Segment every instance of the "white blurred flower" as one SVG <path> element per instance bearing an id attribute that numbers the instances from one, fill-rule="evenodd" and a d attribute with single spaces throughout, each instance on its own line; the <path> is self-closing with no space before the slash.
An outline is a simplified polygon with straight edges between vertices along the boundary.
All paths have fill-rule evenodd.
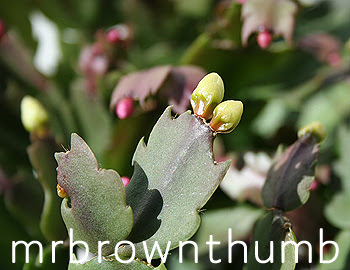
<path id="1" fill-rule="evenodd" d="M 59 31 L 57 26 L 54 22 L 47 18 L 44 14 L 39 11 L 35 11 L 30 14 L 29 18 L 32 26 L 33 37 L 37 40 L 38 44 L 36 52 L 34 58 L 34 65 L 38 70 L 46 75 L 50 76 L 55 74 L 59 63 L 62 58 L 62 53 L 60 45 L 59 35 Z"/>
<path id="2" fill-rule="evenodd" d="M 233 167 L 230 168 L 220 186 L 224 193 L 228 195 L 232 199 L 239 201 L 249 200 L 254 203 L 258 205 L 262 205 L 261 191 L 266 179 L 267 173 L 272 163 L 272 159 L 266 154 L 262 152 L 258 153 L 247 152 L 243 157 L 245 164 L 244 168 L 240 170 Z"/>

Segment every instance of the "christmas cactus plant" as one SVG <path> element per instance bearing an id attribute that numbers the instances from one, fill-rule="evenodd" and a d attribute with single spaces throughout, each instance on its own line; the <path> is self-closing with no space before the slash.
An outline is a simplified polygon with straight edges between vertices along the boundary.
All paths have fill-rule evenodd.
<path id="1" fill-rule="evenodd" d="M 229 132 L 237 126 L 244 110 L 241 101 L 227 101 L 220 103 L 224 95 L 224 86 L 220 76 L 212 72 L 201 80 L 192 95 L 191 103 L 194 109 L 194 114 L 188 111 L 175 118 L 171 117 L 171 107 L 167 108 L 154 126 L 147 143 L 141 138 L 133 157 L 134 174 L 126 188 L 117 172 L 100 168 L 94 154 L 86 143 L 76 133 L 71 136 L 71 149 L 65 153 L 59 153 L 55 155 L 58 165 L 57 170 L 58 194 L 64 198 L 61 208 L 62 217 L 73 239 L 73 231 L 76 238 L 87 243 L 82 247 L 98 256 L 82 265 L 70 265 L 68 269 L 96 269 L 101 266 L 93 260 L 101 261 L 102 256 L 105 269 L 115 269 L 119 265 L 125 269 L 145 269 L 149 267 L 142 261 L 147 259 L 148 263 L 166 253 L 161 260 L 165 263 L 168 252 L 187 240 L 198 230 L 200 223 L 200 211 L 220 184 L 229 166 L 229 161 L 216 163 L 213 153 L 213 142 L 218 132 Z M 159 247 L 160 254 L 149 255 L 148 248 L 153 250 L 154 245 Z M 162 264 L 158 269 L 166 269 Z"/>
<path id="2" fill-rule="evenodd" d="M 349 77 L 350 35 L 350 1 L 312 0 L 196 0 L 63 1 L 45 0 L 27 1 L 0 1 L 0 270 L 65 269 L 154 269 L 185 270 L 297 269 L 346 270 L 350 268 L 349 199 L 349 127 L 350 105 Z"/>

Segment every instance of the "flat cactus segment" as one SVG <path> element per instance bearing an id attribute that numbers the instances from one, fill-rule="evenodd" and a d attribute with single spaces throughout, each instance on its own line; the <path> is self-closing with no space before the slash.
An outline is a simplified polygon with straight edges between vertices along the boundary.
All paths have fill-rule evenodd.
<path id="1" fill-rule="evenodd" d="M 91 150 L 81 137 L 73 133 L 71 137 L 71 150 L 64 153 L 56 153 L 55 156 L 58 164 L 57 171 L 57 179 L 59 184 L 67 193 L 70 199 L 64 199 L 61 206 L 61 213 L 67 228 L 73 228 L 73 240 L 85 241 L 89 246 L 91 252 L 97 254 L 97 241 L 110 241 L 110 245 L 103 246 L 102 251 L 103 256 L 113 254 L 115 245 L 120 241 L 126 239 L 130 232 L 133 224 L 133 218 L 132 209 L 126 205 L 125 189 L 122 181 L 119 175 L 113 170 L 100 169 L 97 161 Z"/>
<path id="2" fill-rule="evenodd" d="M 168 107 L 155 125 L 151 133 L 147 145 L 142 138 L 134 154 L 133 162 L 143 170 L 148 180 L 148 189 L 159 191 L 163 201 L 163 206 L 157 218 L 161 221 L 160 227 L 146 242 L 149 250 L 153 248 L 153 244 L 157 241 L 162 251 L 166 251 L 167 243 L 171 241 L 170 249 L 176 248 L 180 242 L 188 239 L 197 231 L 201 221 L 199 212 L 214 192 L 222 180 L 228 169 L 230 162 L 228 161 L 217 164 L 213 159 L 212 144 L 215 136 L 210 128 L 200 119 L 189 112 L 185 112 L 175 119 L 171 117 L 171 108 Z M 136 257 L 145 258 L 143 243 L 136 243 Z M 119 253 L 126 256 L 130 256 L 131 247 L 125 247 L 120 249 Z M 132 180 L 127 188 L 127 197 L 128 189 L 132 189 L 136 181 Z"/>

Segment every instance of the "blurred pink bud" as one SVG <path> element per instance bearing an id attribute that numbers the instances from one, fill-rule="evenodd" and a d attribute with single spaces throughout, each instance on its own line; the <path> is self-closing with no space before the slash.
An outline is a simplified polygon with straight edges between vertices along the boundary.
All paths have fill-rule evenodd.
<path id="1" fill-rule="evenodd" d="M 263 49 L 265 49 L 269 47 L 272 41 L 272 37 L 271 33 L 267 30 L 263 30 L 265 31 L 260 32 L 257 37 L 257 42 L 259 46 Z"/>
<path id="2" fill-rule="evenodd" d="M 4 36 L 6 32 L 6 28 L 4 23 L 1 19 L 0 22 L 0 40 L 1 40 L 3 36 Z"/>
<path id="3" fill-rule="evenodd" d="M 107 72 L 109 65 L 107 57 L 104 55 L 100 55 L 93 58 L 90 64 L 92 65 L 90 67 L 92 72 L 93 73 L 97 75 L 103 75 Z"/>
<path id="4" fill-rule="evenodd" d="M 341 64 L 342 60 L 340 54 L 338 52 L 334 52 L 330 54 L 329 54 L 328 58 L 328 62 L 331 66 L 336 68 L 341 66 Z"/>
<path id="5" fill-rule="evenodd" d="M 120 41 L 120 34 L 118 30 L 114 28 L 110 30 L 109 30 L 106 36 L 106 38 L 109 43 L 116 44 Z"/>
<path id="6" fill-rule="evenodd" d="M 132 98 L 128 97 L 126 97 L 119 101 L 116 107 L 116 115 L 121 119 L 125 119 L 131 116 L 134 110 L 134 101 Z"/>
<path id="7" fill-rule="evenodd" d="M 92 57 L 92 51 L 90 47 L 84 47 L 81 52 L 79 58 L 79 68 L 82 72 L 87 73 L 89 69 L 89 65 L 91 61 Z"/>
<path id="8" fill-rule="evenodd" d="M 236 2 L 240 4 L 243 4 L 247 1 L 245 0 L 236 0 Z"/>
<path id="9" fill-rule="evenodd" d="M 103 54 L 103 49 L 101 45 L 97 43 L 93 44 L 95 45 L 84 47 L 79 57 L 79 69 L 83 72 L 90 75 L 102 75 L 106 73 L 108 69 L 109 65 L 109 62 L 107 56 Z"/>
<path id="10" fill-rule="evenodd" d="M 319 184 L 315 179 L 311 184 L 309 188 L 309 191 L 314 191 L 318 188 Z"/>
<path id="11" fill-rule="evenodd" d="M 92 50 L 92 54 L 95 55 L 100 55 L 104 53 L 104 49 L 102 44 L 101 43 L 97 43 L 97 42 L 93 44 Z"/>
<path id="12" fill-rule="evenodd" d="M 125 188 L 130 182 L 130 178 L 125 176 L 123 176 L 124 177 L 121 177 L 122 182 L 123 182 Z"/>

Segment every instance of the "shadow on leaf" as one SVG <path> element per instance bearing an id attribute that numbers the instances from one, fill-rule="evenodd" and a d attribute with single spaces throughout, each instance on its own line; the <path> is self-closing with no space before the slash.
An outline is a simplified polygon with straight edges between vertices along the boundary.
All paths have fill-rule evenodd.
<path id="1" fill-rule="evenodd" d="M 157 219 L 157 217 L 160 213 L 163 206 L 163 200 L 160 192 L 156 189 L 148 190 L 148 179 L 143 169 L 135 162 L 134 165 L 134 172 L 129 185 L 126 188 L 126 203 L 131 206 L 133 211 L 134 217 L 134 223 L 133 228 L 127 240 L 136 243 L 143 241 L 149 238 L 156 233 L 159 228 L 161 224 L 161 220 Z"/>

